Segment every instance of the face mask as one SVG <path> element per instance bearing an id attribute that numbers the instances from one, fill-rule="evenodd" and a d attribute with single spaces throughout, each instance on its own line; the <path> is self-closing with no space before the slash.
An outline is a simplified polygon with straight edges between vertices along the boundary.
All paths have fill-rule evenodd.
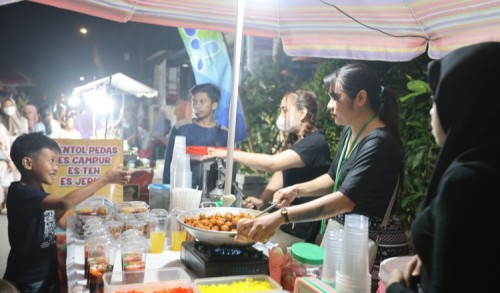
<path id="1" fill-rule="evenodd" d="M 276 123 L 277 128 L 281 131 L 286 131 L 285 128 L 285 122 L 284 117 L 280 115 L 277 120 Z"/>
<path id="2" fill-rule="evenodd" d="M 13 106 L 9 106 L 11 107 L 7 107 L 3 108 L 4 113 L 9 116 L 10 116 L 14 115 L 15 111 L 15 107 Z"/>
<path id="3" fill-rule="evenodd" d="M 288 131 L 290 132 L 294 132 L 298 130 L 300 125 L 300 122 L 298 118 L 293 121 L 291 117 L 288 117 Z"/>
<path id="4" fill-rule="evenodd" d="M 291 121 L 290 123 L 290 119 L 288 119 L 288 124 L 287 122 L 285 126 L 285 121 L 284 117 L 280 115 L 277 120 L 276 122 L 276 126 L 277 126 L 279 130 L 286 132 L 291 132 L 298 128 L 300 122 L 294 124 L 292 125 Z M 288 118 L 290 118 L 289 116 Z"/>

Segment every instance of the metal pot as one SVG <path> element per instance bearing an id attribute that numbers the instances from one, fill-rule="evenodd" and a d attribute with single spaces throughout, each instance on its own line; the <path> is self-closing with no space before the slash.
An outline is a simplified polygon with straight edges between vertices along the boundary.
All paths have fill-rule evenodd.
<path id="1" fill-rule="evenodd" d="M 248 242 L 244 243 L 235 241 L 234 238 L 237 234 L 236 232 L 215 231 L 202 229 L 191 226 L 184 223 L 184 219 L 187 217 L 195 217 L 203 213 L 207 216 L 213 215 L 217 213 L 226 214 L 224 213 L 231 212 L 232 214 L 247 213 L 255 216 L 262 211 L 244 208 L 222 207 L 213 207 L 211 208 L 202 208 L 183 212 L 177 216 L 178 222 L 194 237 L 198 240 L 207 244 L 215 246 L 247 246 L 252 245 L 256 242 Z"/>

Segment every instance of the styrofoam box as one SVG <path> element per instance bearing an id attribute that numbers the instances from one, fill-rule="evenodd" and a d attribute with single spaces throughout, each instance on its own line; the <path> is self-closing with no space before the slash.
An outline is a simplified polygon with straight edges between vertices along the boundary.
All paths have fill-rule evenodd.
<path id="1" fill-rule="evenodd" d="M 194 289 L 196 293 L 201 293 L 201 290 L 199 288 L 200 285 L 218 285 L 225 284 L 229 285 L 237 281 L 244 281 L 248 278 L 258 281 L 269 281 L 271 289 L 263 291 L 251 291 L 257 293 L 261 292 L 264 293 L 270 293 L 287 292 L 282 290 L 282 286 L 280 285 L 273 279 L 267 275 L 261 274 L 259 275 L 245 275 L 222 277 L 200 278 L 194 280 Z"/>
<path id="2" fill-rule="evenodd" d="M 156 269 L 131 271 L 125 272 L 121 271 L 104 273 L 103 277 L 104 287 L 104 293 L 126 292 L 134 290 L 146 293 L 150 293 L 164 289 L 175 288 L 175 287 L 190 288 L 194 289 L 195 285 L 191 280 L 188 274 L 181 268 L 164 268 L 160 269 Z M 128 277 L 135 276 L 144 274 L 143 282 L 133 283 L 124 282 Z"/>

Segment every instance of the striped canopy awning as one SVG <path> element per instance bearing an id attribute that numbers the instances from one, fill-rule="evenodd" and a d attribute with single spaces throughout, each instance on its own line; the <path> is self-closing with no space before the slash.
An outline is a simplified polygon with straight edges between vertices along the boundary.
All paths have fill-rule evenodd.
<path id="1" fill-rule="evenodd" d="M 410 60 L 427 51 L 431 58 L 439 58 L 448 52 L 459 47 L 484 41 L 500 41 L 500 0 L 318 0 L 247 0 L 245 5 L 244 22 L 244 34 L 267 37 L 282 37 L 285 51 L 289 56 L 309 56 L 313 57 L 397 61 Z M 234 32 L 236 27 L 237 7 L 238 0 L 32 0 L 32 1 L 120 22 L 133 21 L 168 26 L 194 28 L 227 32 Z M 10 2 L 16 0 L 0 0 Z"/>

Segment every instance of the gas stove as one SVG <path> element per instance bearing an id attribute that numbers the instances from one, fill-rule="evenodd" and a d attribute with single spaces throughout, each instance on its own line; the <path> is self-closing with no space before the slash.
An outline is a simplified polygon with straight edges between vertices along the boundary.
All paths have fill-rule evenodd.
<path id="1" fill-rule="evenodd" d="M 183 242 L 180 256 L 182 263 L 192 270 L 199 278 L 241 275 L 269 274 L 268 257 L 262 252 L 251 246 L 244 247 L 236 246 L 227 246 L 217 247 L 198 241 Z"/>

